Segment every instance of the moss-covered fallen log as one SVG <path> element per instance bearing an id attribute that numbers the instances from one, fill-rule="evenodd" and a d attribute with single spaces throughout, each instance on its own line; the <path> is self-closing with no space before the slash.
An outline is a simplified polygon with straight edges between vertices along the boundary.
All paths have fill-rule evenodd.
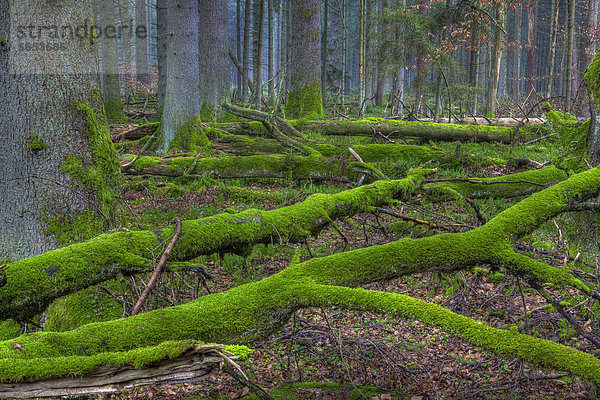
<path id="1" fill-rule="evenodd" d="M 172 236 L 174 230 L 167 228 L 162 230 L 121 232 L 101 235 L 87 242 L 73 245 L 9 264 L 6 272 L 7 284 L 0 288 L 0 319 L 26 320 L 42 312 L 52 300 L 113 278 L 121 274 L 128 275 L 152 270 L 153 251 Z M 182 236 L 171 253 L 170 261 L 186 261 L 202 255 L 243 249 L 254 244 L 286 241 L 295 242 L 320 231 L 335 219 L 369 211 L 371 207 L 381 206 L 395 199 L 407 199 L 420 186 L 424 171 L 412 173 L 407 179 L 395 181 L 378 181 L 373 184 L 331 195 L 316 194 L 297 204 L 272 211 L 247 210 L 237 214 L 222 214 L 197 220 L 182 221 Z"/>
<path id="2" fill-rule="evenodd" d="M 465 179 L 453 179 L 433 180 L 429 181 L 425 187 L 435 193 L 441 193 L 444 197 L 444 190 L 449 189 L 457 192 L 466 197 L 474 199 L 483 199 L 491 197 L 498 198 L 508 198 L 527 195 L 540 190 L 543 188 L 567 179 L 568 173 L 551 165 L 540 169 L 521 172 L 497 177 Z"/>
<path id="3" fill-rule="evenodd" d="M 309 156 L 293 156 L 280 154 L 239 157 L 230 156 L 203 158 L 188 157 L 166 158 L 145 156 L 138 159 L 132 164 L 122 169 L 123 173 L 134 175 L 150 175 L 176 177 L 186 174 L 209 174 L 216 178 L 271 178 L 328 181 L 351 182 L 354 175 L 351 165 L 340 160 L 330 160 L 316 154 Z M 122 160 L 123 164 L 128 164 L 129 157 L 125 156 Z"/>
<path id="4" fill-rule="evenodd" d="M 365 119 L 331 120 L 315 121 L 289 121 L 292 126 L 301 131 L 311 131 L 326 135 L 347 136 L 373 136 L 378 137 L 379 133 L 391 139 L 408 138 L 441 141 L 464 141 L 512 143 L 515 135 L 515 128 L 475 125 L 442 124 L 427 122 L 417 122 L 385 119 L 379 118 L 367 118 Z M 254 135 L 261 135 L 265 136 L 269 134 L 260 122 L 218 124 L 214 125 L 222 130 L 233 134 Z"/>
<path id="5" fill-rule="evenodd" d="M 501 213 L 485 225 L 465 233 L 445 234 L 419 239 L 406 238 L 389 244 L 337 254 L 292 265 L 285 270 L 261 281 L 240 286 L 221 293 L 205 296 L 187 304 L 154 311 L 125 319 L 87 325 L 73 331 L 61 333 L 36 333 L 0 343 L 0 379 L 7 381 L 23 379 L 22 367 L 41 357 L 82 356 L 115 351 L 124 352 L 145 345 L 156 345 L 167 340 L 182 340 L 193 338 L 209 342 L 236 343 L 249 343 L 275 332 L 287 321 L 295 310 L 313 306 L 337 306 L 349 309 L 389 314 L 419 320 L 454 333 L 469 342 L 503 356 L 516 357 L 540 366 L 572 373 L 600 384 L 600 360 L 591 355 L 569 347 L 509 330 L 502 330 L 454 313 L 439 306 L 398 294 L 366 291 L 348 288 L 379 281 L 383 281 L 422 271 L 454 271 L 485 263 L 498 265 L 529 282 L 539 283 L 548 282 L 590 293 L 591 289 L 572 276 L 567 269 L 557 269 L 514 252 L 512 246 L 515 240 L 532 232 L 546 221 L 570 209 L 572 204 L 597 197 L 600 190 L 600 167 L 577 175 L 533 195 Z"/>
<path id="6" fill-rule="evenodd" d="M 155 346 L 123 352 L 100 353 L 92 356 L 82 356 L 51 358 L 35 358 L 22 363 L 21 377 L 13 380 L 17 383 L 0 383 L 0 398 L 11 398 L 22 399 L 67 396 L 80 396 L 118 393 L 133 389 L 137 386 L 166 384 L 179 381 L 195 381 L 203 379 L 225 362 L 223 352 L 227 346 L 197 344 L 190 340 L 182 341 L 167 341 Z"/>

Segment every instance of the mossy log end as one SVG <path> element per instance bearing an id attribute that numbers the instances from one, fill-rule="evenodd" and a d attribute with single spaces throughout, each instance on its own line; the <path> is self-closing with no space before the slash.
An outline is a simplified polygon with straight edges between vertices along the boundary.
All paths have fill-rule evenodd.
<path id="1" fill-rule="evenodd" d="M 326 135 L 359 136 L 372 136 L 377 132 L 392 139 L 397 138 L 411 138 L 444 141 L 464 141 L 512 143 L 515 136 L 515 128 L 475 125 L 444 124 L 425 122 L 417 122 L 376 118 L 367 118 L 365 119 L 331 120 L 314 121 L 294 120 L 289 121 L 292 126 L 299 130 L 316 132 Z M 215 124 L 218 128 L 233 134 L 256 135 L 269 135 L 266 130 L 259 121 L 249 123 Z"/>
<path id="2" fill-rule="evenodd" d="M 378 181 L 373 184 L 331 195 L 316 194 L 297 204 L 271 211 L 247 210 L 237 214 L 226 213 L 202 219 L 182 221 L 182 236 L 176 244 L 170 257 L 170 261 L 186 261 L 202 255 L 243 249 L 254 244 L 284 241 L 296 242 L 312 234 L 317 234 L 333 220 L 363 212 L 368 212 L 371 208 L 387 204 L 394 199 L 408 199 L 421 184 L 425 171 L 417 170 L 404 180 L 390 181 Z M 164 240 L 172 236 L 173 230 L 169 228 L 161 230 L 121 232 L 101 235 L 87 242 L 73 245 L 9 264 L 6 272 L 7 284 L 0 288 L 0 319 L 26 320 L 42 312 L 52 300 L 113 278 L 121 274 L 128 275 L 152 270 L 152 249 L 158 248 Z"/>
<path id="3" fill-rule="evenodd" d="M 172 341 L 164 342 L 157 346 L 136 349 L 126 352 L 101 353 L 90 357 L 85 356 L 35 359 L 23 363 L 23 376 L 27 379 L 17 383 L 0 383 L 0 398 L 26 399 L 44 397 L 79 396 L 120 393 L 141 386 L 167 384 L 176 381 L 196 381 L 205 378 L 225 361 L 221 353 L 227 346 L 197 344 L 190 340 L 180 341 Z M 45 375 L 32 374 L 31 370 L 38 372 L 41 365 L 48 367 Z"/>
<path id="4" fill-rule="evenodd" d="M 0 343 L 0 380 L 18 381 L 41 372 L 34 370 L 23 371 L 41 358 L 92 356 L 99 353 L 131 351 L 143 344 L 147 346 L 157 345 L 167 340 L 182 340 L 193 338 L 209 342 L 232 343 L 249 343 L 272 334 L 288 321 L 295 310 L 316 306 L 335 306 L 348 309 L 383 313 L 422 321 L 453 333 L 469 342 L 503 356 L 516 357 L 533 364 L 578 375 L 600 384 L 600 360 L 591 355 L 569 347 L 509 330 L 502 330 L 454 313 L 440 306 L 403 295 L 351 288 L 364 284 L 396 278 L 404 275 L 428 270 L 455 271 L 486 263 L 498 265 L 533 283 L 549 282 L 578 289 L 589 294 L 591 289 L 573 277 L 567 269 L 558 269 L 514 252 L 512 246 L 515 240 L 532 232 L 544 222 L 570 209 L 571 204 L 597 197 L 600 190 L 600 167 L 573 176 L 566 180 L 531 196 L 501 213 L 482 227 L 463 233 L 445 234 L 419 239 L 406 238 L 389 244 L 346 252 L 291 265 L 285 270 L 260 281 L 240 286 L 227 291 L 202 297 L 187 304 L 154 311 L 124 319 L 86 325 L 73 331 L 61 333 L 36 333 Z"/>

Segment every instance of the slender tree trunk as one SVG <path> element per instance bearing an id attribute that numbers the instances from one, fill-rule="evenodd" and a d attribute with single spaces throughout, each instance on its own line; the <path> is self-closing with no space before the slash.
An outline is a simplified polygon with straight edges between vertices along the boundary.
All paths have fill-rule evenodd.
<path id="1" fill-rule="evenodd" d="M 230 77 L 228 47 L 229 40 L 228 33 L 228 13 L 227 0 L 198 0 L 200 22 L 198 31 L 199 53 L 199 98 L 201 110 L 200 114 L 202 121 L 215 121 L 219 115 L 218 105 L 229 100 L 230 94 Z"/>
<path id="2" fill-rule="evenodd" d="M 520 92 L 521 62 L 521 50 L 518 46 L 514 54 L 513 61 L 513 70 L 512 91 L 513 101 L 520 103 L 521 99 Z M 521 6 L 517 5 L 515 12 L 514 33 L 515 37 L 515 41 L 521 42 L 522 11 Z"/>
<path id="3" fill-rule="evenodd" d="M 245 0 L 244 17 L 244 35 L 243 58 L 243 68 L 242 79 L 243 79 L 241 91 L 242 97 L 242 103 L 248 103 L 248 79 L 249 75 L 250 51 L 250 26 L 251 22 L 252 0 Z"/>
<path id="4" fill-rule="evenodd" d="M 546 93 L 547 98 L 551 97 L 553 88 L 555 65 L 556 52 L 557 44 L 557 39 L 558 25 L 560 5 L 560 0 L 553 0 L 553 16 L 551 24 L 551 44 L 549 52 L 549 58 L 548 62 L 549 68 L 549 76 Z"/>
<path id="5" fill-rule="evenodd" d="M 289 94 L 286 106 L 286 115 L 290 117 L 299 117 L 307 115 L 323 116 L 323 110 L 320 79 L 321 64 L 320 43 L 320 0 L 296 0 L 291 4 L 292 16 L 291 76 Z"/>
<path id="6" fill-rule="evenodd" d="M 359 115 L 363 115 L 366 107 L 366 71 L 365 67 L 366 59 L 366 3 L 367 0 L 359 0 L 359 21 L 360 25 L 359 36 L 359 104 L 358 102 L 359 109 Z"/>
<path id="7" fill-rule="evenodd" d="M 384 59 L 383 52 L 385 51 L 380 41 L 377 45 L 378 59 L 378 68 L 376 89 L 375 98 L 375 104 L 380 106 L 383 102 L 384 97 L 385 85 L 387 74 L 384 67 Z M 385 13 L 385 10 L 389 8 L 389 0 L 381 0 L 380 7 L 381 13 Z M 382 22 L 379 22 L 379 33 L 383 32 Z"/>
<path id="8" fill-rule="evenodd" d="M 264 34 L 265 0 L 253 0 L 253 72 L 254 90 L 252 98 L 255 106 L 257 109 L 261 109 L 262 93 L 263 73 L 262 62 L 263 62 Z"/>
<path id="9" fill-rule="evenodd" d="M 199 87 L 199 53 L 198 32 L 199 16 L 197 0 L 168 0 L 168 14 L 167 25 L 169 29 L 169 34 L 167 48 L 167 75 L 166 92 L 163 115 L 162 128 L 162 140 L 158 150 L 163 153 L 167 152 L 172 141 L 181 133 L 181 129 L 194 118 L 200 114 L 200 105 L 198 93 Z"/>
<path id="10" fill-rule="evenodd" d="M 150 33 L 147 21 L 147 9 L 146 0 L 136 0 L 136 30 L 140 30 L 136 37 L 136 73 L 138 82 L 146 85 L 149 81 L 149 57 L 148 40 Z M 144 30 L 145 34 L 141 32 Z"/>
<path id="11" fill-rule="evenodd" d="M 100 22 L 103 33 L 101 37 L 102 45 L 102 64 L 103 100 L 106 116 L 109 121 L 121 122 L 125 120 L 121 99 L 118 58 L 117 39 L 118 34 L 115 30 L 115 10 L 113 1 L 100 1 Z"/>
<path id="12" fill-rule="evenodd" d="M 124 33 L 121 42 L 123 58 L 123 68 L 125 75 L 129 79 L 133 78 L 134 73 L 133 67 L 132 44 L 132 39 L 136 33 L 130 29 L 129 32 Z M 132 24 L 130 13 L 129 1 L 125 0 L 118 0 L 119 10 L 119 18 L 121 26 L 131 26 Z"/>
<path id="13" fill-rule="evenodd" d="M 568 0 L 569 9 L 568 13 L 567 42 L 566 88 L 565 95 L 565 108 L 568 112 L 571 106 L 573 77 L 574 42 L 575 34 L 574 36 L 575 26 L 575 0 Z"/>
<path id="14" fill-rule="evenodd" d="M 238 60 L 243 60 L 242 47 L 243 38 L 242 35 L 242 0 L 237 0 L 236 3 L 237 6 L 236 11 L 236 53 Z M 243 82 L 242 74 L 238 69 L 237 74 L 237 101 L 241 100 L 241 94 Z"/>
<path id="15" fill-rule="evenodd" d="M 527 68 L 526 72 L 527 76 L 527 95 L 535 91 L 534 80 L 535 82 L 535 45 L 534 40 L 535 18 L 535 9 L 531 6 L 528 11 L 528 40 L 527 63 Z"/>
<path id="16" fill-rule="evenodd" d="M 328 56 L 328 41 L 329 7 L 328 2 L 324 2 L 323 7 L 323 24 L 321 40 L 321 82 L 322 102 L 325 106 L 327 95 L 326 91 L 327 85 L 327 78 Z"/>
<path id="17" fill-rule="evenodd" d="M 479 26 L 475 25 L 472 35 L 471 44 L 473 49 L 470 52 L 470 58 L 469 81 L 471 86 L 475 88 L 479 86 L 480 51 L 478 50 L 480 45 L 479 34 Z M 475 94 L 473 101 L 473 114 L 477 116 L 478 94 Z"/>
<path id="18" fill-rule="evenodd" d="M 342 29 L 342 54 L 341 58 L 342 64 L 341 91 L 341 104 L 342 110 L 345 106 L 345 99 L 347 90 L 346 83 L 347 68 L 348 56 L 348 44 L 347 15 L 347 5 L 346 0 L 341 0 L 342 4 L 341 9 L 341 20 L 343 28 Z"/>
<path id="19" fill-rule="evenodd" d="M 110 225 L 106 221 L 114 217 L 120 180 L 120 169 L 116 152 L 112 144 L 98 93 L 100 86 L 95 42 L 47 37 L 39 37 L 39 43 L 54 43 L 63 50 L 54 52 L 34 51 L 19 51 L 21 40 L 10 32 L 11 22 L 17 25 L 40 26 L 70 26 L 74 20 L 90 28 L 93 24 L 91 0 L 67 0 L 50 3 L 45 0 L 0 2 L 0 36 L 7 41 L 0 46 L 0 167 L 0 259 L 9 258 L 14 260 L 42 253 L 60 245 L 59 235 L 69 231 L 72 225 L 87 226 L 92 236 Z"/>
<path id="20" fill-rule="evenodd" d="M 503 2 L 499 2 L 496 8 L 496 20 L 497 26 L 495 27 L 494 38 L 494 43 L 492 52 L 492 56 L 490 68 L 488 91 L 487 112 L 490 113 L 495 114 L 495 109 L 497 101 L 497 94 L 499 85 L 500 69 L 503 47 L 504 37 L 503 33 L 505 21 L 505 8 Z"/>
<path id="21" fill-rule="evenodd" d="M 274 21 L 275 15 L 274 0 L 268 0 L 268 90 L 269 104 L 273 104 L 275 99 L 275 60 L 274 56 L 275 46 L 275 38 Z"/>
<path id="22" fill-rule="evenodd" d="M 158 72 L 158 98 L 159 112 L 163 109 L 166 89 L 167 75 L 166 77 L 167 69 L 167 59 L 168 29 L 167 23 L 168 17 L 168 7 L 167 0 L 157 0 L 156 6 L 157 10 L 157 50 Z"/>

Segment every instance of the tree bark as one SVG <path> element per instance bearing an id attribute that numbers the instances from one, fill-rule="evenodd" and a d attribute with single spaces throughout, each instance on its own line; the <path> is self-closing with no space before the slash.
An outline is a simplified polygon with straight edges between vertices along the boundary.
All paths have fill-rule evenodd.
<path id="1" fill-rule="evenodd" d="M 527 65 L 526 69 L 527 81 L 527 97 L 530 93 L 535 92 L 535 43 L 534 39 L 535 21 L 535 7 L 530 6 L 528 12 L 528 28 L 527 35 L 528 39 L 527 48 Z"/>
<path id="2" fill-rule="evenodd" d="M 265 0 L 253 0 L 253 14 L 252 18 L 253 22 L 253 41 L 252 45 L 253 51 L 253 65 L 254 87 L 255 89 L 252 93 L 252 100 L 256 109 L 260 109 L 262 104 L 263 69 L 264 35 Z"/>
<path id="3" fill-rule="evenodd" d="M 286 116 L 291 117 L 300 117 L 310 115 L 323 116 L 323 110 L 320 77 L 321 66 L 320 41 L 320 0 L 298 0 L 291 3 L 292 23 L 291 66 L 290 88 L 286 108 Z"/>
<path id="4" fill-rule="evenodd" d="M 570 110 L 572 97 L 573 77 L 574 44 L 575 36 L 575 8 L 576 0 L 568 0 L 569 7 L 568 11 L 567 42 L 567 53 L 566 78 L 565 108 L 567 112 Z"/>
<path id="5" fill-rule="evenodd" d="M 496 24 L 494 31 L 494 40 L 492 54 L 492 61 L 490 66 L 490 70 L 488 90 L 487 112 L 495 115 L 495 111 L 497 100 L 497 96 L 499 83 L 501 59 L 504 45 L 504 41 L 503 34 L 505 22 L 505 11 L 504 2 L 498 2 L 495 14 Z"/>
<path id="6" fill-rule="evenodd" d="M 138 82 L 144 85 L 149 83 L 150 76 L 149 73 L 150 69 L 149 50 L 149 41 L 150 31 L 148 21 L 147 5 L 146 0 L 136 0 L 136 32 L 139 28 L 140 33 L 136 34 L 136 74 Z"/>
<path id="7" fill-rule="evenodd" d="M 199 98 L 201 110 L 200 114 L 202 121 L 216 121 L 219 117 L 219 106 L 229 100 L 230 94 L 230 78 L 228 45 L 229 41 L 228 32 L 228 13 L 227 0 L 199 0 L 199 27 L 198 31 L 199 51 Z"/>
<path id="8" fill-rule="evenodd" d="M 75 20 L 89 27 L 93 25 L 91 0 L 65 1 L 52 5 L 42 0 L 32 0 L 25 2 L 0 2 L 0 37 L 4 39 L 0 47 L 0 167 L 0 259 L 9 258 L 15 260 L 47 251 L 59 245 L 57 237 L 77 222 L 89 225 L 94 234 L 110 224 L 115 215 L 120 182 L 118 160 L 102 110 L 102 104 L 99 94 L 100 84 L 94 43 L 89 40 L 80 40 L 41 38 L 65 49 L 60 51 L 19 51 L 21 40 L 10 35 L 11 23 L 38 26 L 69 26 Z"/>
<path id="9" fill-rule="evenodd" d="M 126 120 L 123 110 L 121 98 L 117 44 L 117 36 L 115 20 L 115 10 L 113 1 L 100 1 L 100 23 L 103 33 L 101 37 L 102 43 L 102 58 L 103 102 L 107 120 L 115 122 L 122 122 Z"/>
<path id="10" fill-rule="evenodd" d="M 199 87 L 199 53 L 198 32 L 199 16 L 197 0 L 168 0 L 168 15 L 167 24 L 170 33 L 167 46 L 167 74 L 166 93 L 161 130 L 162 138 L 158 150 L 164 154 L 168 151 L 171 143 L 178 135 L 181 128 L 200 114 L 200 106 L 198 93 Z"/>
<path id="11" fill-rule="evenodd" d="M 553 17 L 551 25 L 551 45 L 549 53 L 549 75 L 548 84 L 546 92 L 546 97 L 550 98 L 552 94 L 554 85 L 554 81 L 555 63 L 556 53 L 557 37 L 559 16 L 560 6 L 560 0 L 553 0 Z"/>
<path id="12" fill-rule="evenodd" d="M 244 15 L 244 30 L 243 59 L 242 63 L 243 67 L 242 78 L 243 81 L 241 89 L 241 95 L 242 103 L 247 103 L 249 98 L 248 93 L 248 84 L 250 57 L 250 34 L 252 4 L 252 0 L 245 0 Z"/>
<path id="13" fill-rule="evenodd" d="M 517 41 L 518 45 L 513 56 L 513 72 L 512 91 L 513 101 L 517 102 L 521 102 L 520 89 L 521 65 L 521 43 L 522 45 L 521 37 L 522 15 L 522 6 L 517 5 L 515 9 L 515 14 L 514 33 L 515 37 L 514 40 Z"/>
<path id="14" fill-rule="evenodd" d="M 159 112 L 163 110 L 166 92 L 167 78 L 167 56 L 168 52 L 167 50 L 169 30 L 167 25 L 168 21 L 168 0 L 157 0 L 156 4 L 157 14 L 157 50 L 158 72 L 158 104 Z"/>

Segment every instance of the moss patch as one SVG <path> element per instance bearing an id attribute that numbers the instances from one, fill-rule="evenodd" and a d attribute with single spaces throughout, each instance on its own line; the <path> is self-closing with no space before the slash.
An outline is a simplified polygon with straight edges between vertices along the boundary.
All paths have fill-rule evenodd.
<path id="1" fill-rule="evenodd" d="M 203 126 L 201 118 L 197 116 L 183 125 L 178 129 L 175 137 L 169 145 L 169 151 L 178 150 L 198 152 L 203 148 L 210 146 L 210 142 L 207 136 L 205 127 Z"/>
<path id="2" fill-rule="evenodd" d="M 287 103 L 285 109 L 286 115 L 293 118 L 306 117 L 322 117 L 324 113 L 323 109 L 321 89 L 319 81 L 305 86 L 289 93 Z"/>

